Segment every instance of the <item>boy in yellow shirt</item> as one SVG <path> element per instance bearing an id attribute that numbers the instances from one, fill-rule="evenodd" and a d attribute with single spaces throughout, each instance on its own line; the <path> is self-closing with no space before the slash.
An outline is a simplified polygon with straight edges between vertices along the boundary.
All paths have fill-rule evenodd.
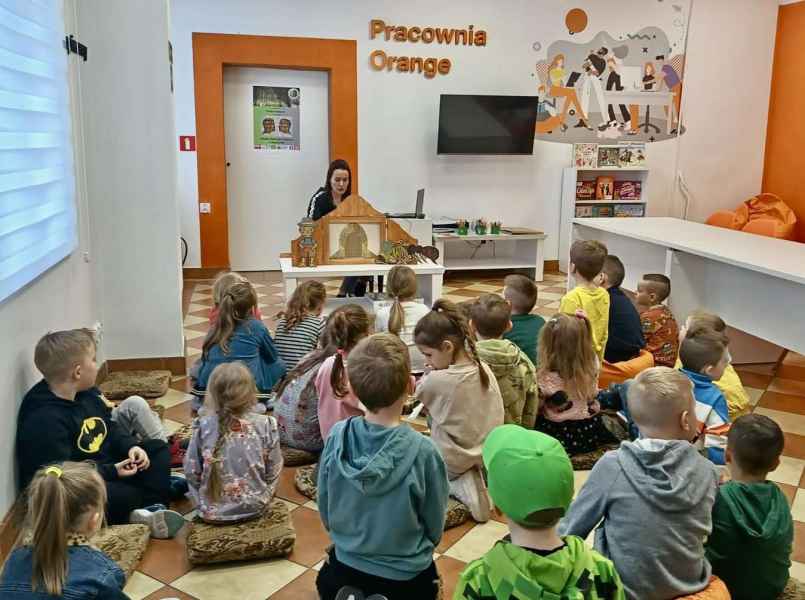
<path id="1" fill-rule="evenodd" d="M 734 421 L 741 416 L 751 413 L 750 399 L 743 386 L 739 376 L 732 365 L 728 364 L 721 378 L 713 382 L 721 391 L 724 395 L 728 406 L 730 421 Z M 679 332 L 680 345 L 685 337 L 688 330 L 694 327 L 705 327 L 720 333 L 726 333 L 726 323 L 717 315 L 701 310 L 697 310 L 690 314 Z M 678 359 L 675 368 L 679 368 L 682 362 Z"/>
<path id="2" fill-rule="evenodd" d="M 607 290 L 599 286 L 598 280 L 603 268 L 608 251 L 603 243 L 594 240 L 588 241 L 579 240 L 574 243 L 570 250 L 570 274 L 575 277 L 577 284 L 574 289 L 565 294 L 560 303 L 560 312 L 572 315 L 579 310 L 583 310 L 589 320 L 592 330 L 593 345 L 600 361 L 604 361 L 604 352 L 608 335 L 610 300 Z"/>

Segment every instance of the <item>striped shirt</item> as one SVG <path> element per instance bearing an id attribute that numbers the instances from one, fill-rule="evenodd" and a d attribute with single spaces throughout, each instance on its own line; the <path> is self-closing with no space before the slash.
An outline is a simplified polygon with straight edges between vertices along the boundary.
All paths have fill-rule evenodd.
<path id="1" fill-rule="evenodd" d="M 286 330 L 286 321 L 284 317 L 278 321 L 274 338 L 274 342 L 279 355 L 289 370 L 293 369 L 302 358 L 317 347 L 319 338 L 324 328 L 325 322 L 320 316 L 312 315 L 307 315 L 289 331 Z"/>

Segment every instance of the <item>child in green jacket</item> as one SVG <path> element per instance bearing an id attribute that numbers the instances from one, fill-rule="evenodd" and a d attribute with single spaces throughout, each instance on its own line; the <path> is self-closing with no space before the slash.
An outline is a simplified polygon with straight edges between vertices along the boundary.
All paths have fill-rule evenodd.
<path id="1" fill-rule="evenodd" d="M 545 434 L 509 424 L 497 427 L 489 434 L 483 448 L 483 458 L 488 474 L 490 496 L 508 520 L 510 534 L 479 559 L 469 564 L 460 576 L 453 600 L 496 600 L 514 598 L 560 598 L 570 600 L 625 600 L 624 590 L 619 576 L 611 562 L 584 544 L 583 540 L 574 536 L 559 537 L 556 525 L 569 506 L 574 492 L 574 478 L 571 463 L 560 443 Z"/>

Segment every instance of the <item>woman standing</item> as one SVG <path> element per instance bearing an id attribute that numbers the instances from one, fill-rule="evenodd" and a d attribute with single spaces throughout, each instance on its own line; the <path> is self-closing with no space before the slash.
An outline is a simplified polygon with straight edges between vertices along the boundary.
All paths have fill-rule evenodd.
<path id="1" fill-rule="evenodd" d="M 332 161 L 328 169 L 324 186 L 319 188 L 310 199 L 307 216 L 315 221 L 331 212 L 345 199 L 351 195 L 351 170 L 349 165 L 343 158 Z M 338 293 L 338 297 L 353 296 L 364 296 L 368 278 L 352 276 L 348 276 L 343 279 Z"/>

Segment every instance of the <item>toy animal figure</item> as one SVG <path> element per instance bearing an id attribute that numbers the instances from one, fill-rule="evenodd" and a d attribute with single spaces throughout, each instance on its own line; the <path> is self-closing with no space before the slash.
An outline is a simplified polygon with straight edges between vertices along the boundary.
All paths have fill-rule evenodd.
<path id="1" fill-rule="evenodd" d="M 301 235 L 296 241 L 298 249 L 298 259 L 294 265 L 298 267 L 313 267 L 317 266 L 316 255 L 318 244 L 313 236 L 315 225 L 313 220 L 309 218 L 304 218 L 298 224 L 299 231 Z"/>
<path id="2" fill-rule="evenodd" d="M 382 264 L 414 264 L 431 262 L 436 263 L 439 256 L 438 249 L 432 246 L 406 245 L 401 242 L 387 242 L 384 243 L 383 250 L 376 259 L 376 262 Z"/>

